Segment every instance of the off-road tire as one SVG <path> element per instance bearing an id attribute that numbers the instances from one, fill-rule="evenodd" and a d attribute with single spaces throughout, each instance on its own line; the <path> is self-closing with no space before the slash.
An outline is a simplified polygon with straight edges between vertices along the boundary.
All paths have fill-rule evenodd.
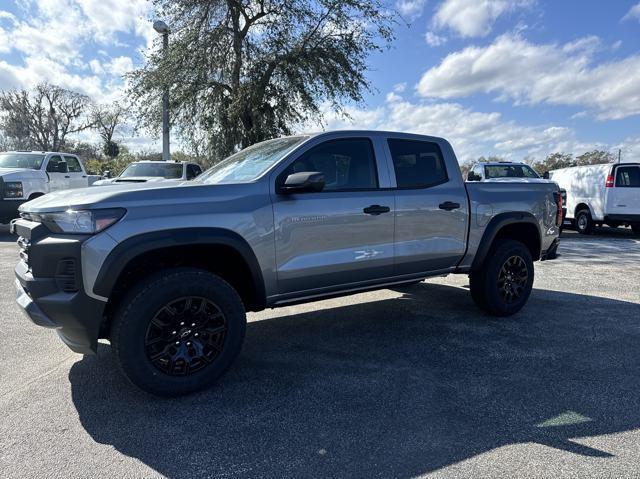
<path id="1" fill-rule="evenodd" d="M 246 329 L 246 315 L 242 301 L 233 287 L 221 278 L 207 271 L 190 268 L 175 268 L 152 275 L 139 282 L 122 300 L 113 320 L 110 337 L 113 351 L 118 366 L 131 383 L 149 393 L 160 396 L 177 396 L 191 393 L 211 386 L 228 369 L 240 352 Z M 204 299 L 207 305 L 214 304 L 224 320 L 224 335 L 214 358 L 201 361 L 199 370 L 183 375 L 172 375 L 174 371 L 166 372 L 159 369 L 148 355 L 148 337 L 152 320 L 157 320 L 159 312 L 172 303 L 189 297 Z M 186 306 L 181 318 L 196 318 L 195 305 L 193 314 Z M 211 335 L 205 332 L 199 340 Z M 220 317 L 216 312 L 208 317 Z M 166 321 L 172 321 L 171 316 Z"/>
<path id="2" fill-rule="evenodd" d="M 474 272 L 470 275 L 470 288 L 472 297 L 476 305 L 492 315 L 501 317 L 513 315 L 522 309 L 529 297 L 532 289 L 534 278 L 534 269 L 532 257 L 528 249 L 523 243 L 513 240 L 497 240 L 492 247 L 486 259 L 478 271 Z M 517 296 L 505 295 L 505 290 L 517 292 Z M 516 274 L 516 270 L 522 272 Z"/>

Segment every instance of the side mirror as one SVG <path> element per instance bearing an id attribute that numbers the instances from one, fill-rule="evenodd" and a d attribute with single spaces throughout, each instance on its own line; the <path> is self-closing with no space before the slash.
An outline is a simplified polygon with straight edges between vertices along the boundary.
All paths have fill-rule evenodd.
<path id="1" fill-rule="evenodd" d="M 284 183 L 280 188 L 280 192 L 284 194 L 310 192 L 321 192 L 325 184 L 324 174 L 320 172 L 300 172 L 289 175 L 286 179 Z"/>
<path id="2" fill-rule="evenodd" d="M 103 170 L 102 176 L 108 179 L 109 178 L 111 178 L 111 172 L 108 170 L 104 171 Z"/>
<path id="3" fill-rule="evenodd" d="M 550 179 L 550 175 L 549 171 L 545 171 L 543 175 L 543 179 Z"/>
<path id="4" fill-rule="evenodd" d="M 478 181 L 479 178 L 478 177 L 473 171 L 469 171 L 467 175 L 467 181 Z"/>

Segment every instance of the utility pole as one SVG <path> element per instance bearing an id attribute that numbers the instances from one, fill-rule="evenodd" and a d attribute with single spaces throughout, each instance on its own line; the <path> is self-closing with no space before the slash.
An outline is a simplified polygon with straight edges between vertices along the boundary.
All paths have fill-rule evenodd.
<path id="1" fill-rule="evenodd" d="M 619 149 L 618 152 L 618 163 L 622 162 L 621 161 L 621 149 Z"/>
<path id="2" fill-rule="evenodd" d="M 163 161 L 170 161 L 170 140 L 169 117 L 169 97 L 168 84 L 165 84 L 162 99 L 163 147 L 162 155 Z M 163 36 L 163 51 L 165 58 L 168 52 L 169 42 L 169 37 L 170 30 L 168 26 L 165 22 L 159 20 L 154 22 L 153 27 L 156 31 Z"/>

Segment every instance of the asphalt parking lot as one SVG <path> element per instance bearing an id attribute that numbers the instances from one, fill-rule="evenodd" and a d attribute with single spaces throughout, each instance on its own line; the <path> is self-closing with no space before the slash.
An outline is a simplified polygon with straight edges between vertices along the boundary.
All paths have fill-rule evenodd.
<path id="1" fill-rule="evenodd" d="M 640 477 L 640 240 L 623 230 L 604 230 L 588 238 L 569 232 L 564 235 L 557 260 L 537 264 L 535 288 L 528 305 L 516 316 L 502 321 L 489 318 L 475 308 L 468 293 L 466 276 L 433 279 L 405 289 L 381 291 L 250 315 L 245 346 L 239 360 L 218 386 L 210 391 L 175 400 L 154 399 L 135 390 L 115 371 L 108 345 L 102 345 L 97 356 L 83 357 L 68 351 L 53 332 L 34 326 L 19 313 L 14 301 L 12 270 L 18 253 L 11 236 L 0 233 L 0 477 L 6 477 L 346 477 Z"/>

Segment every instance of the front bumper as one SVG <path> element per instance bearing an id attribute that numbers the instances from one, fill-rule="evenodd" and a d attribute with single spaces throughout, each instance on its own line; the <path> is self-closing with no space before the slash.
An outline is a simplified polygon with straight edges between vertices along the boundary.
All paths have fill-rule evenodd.
<path id="1" fill-rule="evenodd" d="M 81 268 L 81 245 L 88 237 L 71 235 L 52 235 L 43 225 L 22 219 L 12 223 L 12 230 L 20 236 L 21 258 L 15 269 L 17 302 L 25 314 L 37 325 L 55 329 L 62 340 L 73 351 L 84 354 L 96 353 L 106 303 L 90 297 L 83 291 Z"/>
<path id="2" fill-rule="evenodd" d="M 19 217 L 18 208 L 27 201 L 21 200 L 6 199 L 0 198 L 0 224 L 8 224 L 12 220 Z"/>

